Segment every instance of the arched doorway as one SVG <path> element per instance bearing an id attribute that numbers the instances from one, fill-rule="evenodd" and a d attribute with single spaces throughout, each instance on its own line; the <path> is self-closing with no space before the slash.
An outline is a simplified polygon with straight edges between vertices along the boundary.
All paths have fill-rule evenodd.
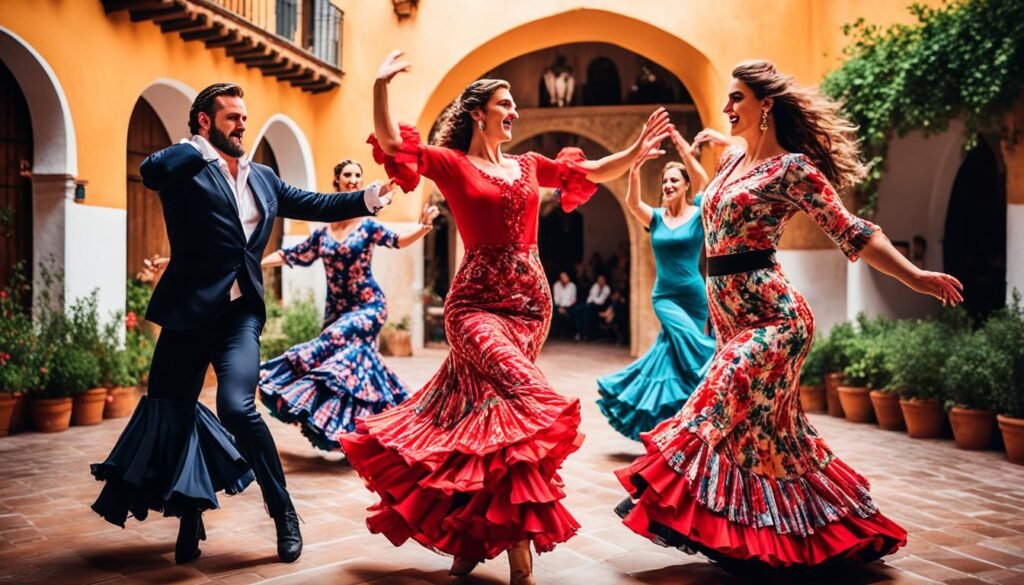
<path id="1" fill-rule="evenodd" d="M 32 269 L 32 192 L 31 173 L 33 158 L 33 136 L 28 104 L 17 80 L 8 67 L 0 60 L 0 287 L 6 287 L 17 271 L 31 283 Z M 31 294 L 20 300 L 28 307 L 31 303 Z"/>
<path id="2" fill-rule="evenodd" d="M 0 84 L 5 95 L 11 95 L 12 102 L 4 104 L 5 117 L 14 114 L 16 119 L 6 119 L 4 133 L 12 135 L 17 146 L 4 143 L 4 170 L 0 179 L 15 189 L 7 194 L 18 209 L 12 209 L 11 238 L 17 242 L 12 252 L 16 258 L 26 260 L 26 268 L 32 276 L 32 299 L 37 302 L 45 284 L 38 269 L 45 262 L 66 268 L 66 249 L 67 209 L 73 196 L 77 166 L 76 140 L 71 113 L 60 82 L 46 60 L 30 45 L 11 30 L 0 25 L 0 63 L 5 71 L 5 78 Z M 55 301 L 64 297 L 65 289 L 51 290 L 50 298 Z M 21 94 L 21 105 L 16 105 L 17 98 L 10 93 L 15 91 Z M 24 143 L 26 130 L 31 138 L 29 144 Z M 29 192 L 27 207 L 25 189 Z M 22 160 L 29 163 L 25 169 Z"/>
<path id="3" fill-rule="evenodd" d="M 144 97 L 139 97 L 130 118 L 127 142 L 126 180 L 127 184 L 127 239 L 126 272 L 130 278 L 141 270 L 144 259 L 157 255 L 165 257 L 171 255 L 159 197 L 143 185 L 139 170 L 141 164 L 146 157 L 171 145 L 171 140 L 164 126 L 156 112 Z"/>
<path id="4" fill-rule="evenodd" d="M 958 278 L 964 285 L 964 305 L 975 318 L 983 318 L 1006 303 L 1006 182 L 1005 169 L 997 150 L 985 136 L 978 136 L 977 145 L 966 154 L 953 183 L 946 217 L 942 251 L 944 270 Z"/>

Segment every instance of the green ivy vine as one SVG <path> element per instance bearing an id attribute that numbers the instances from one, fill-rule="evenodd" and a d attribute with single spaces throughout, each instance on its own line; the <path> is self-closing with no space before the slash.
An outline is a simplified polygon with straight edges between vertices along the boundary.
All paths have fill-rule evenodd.
<path id="1" fill-rule="evenodd" d="M 861 19 L 843 27 L 843 33 L 853 40 L 844 50 L 847 60 L 825 78 L 821 88 L 829 96 L 840 101 L 846 114 L 859 126 L 865 158 L 871 166 L 869 176 L 857 189 L 863 213 L 871 214 L 876 210 L 878 184 L 885 170 L 885 158 L 890 140 L 916 130 L 931 134 L 946 131 L 951 120 L 958 119 L 965 123 L 966 149 L 974 147 L 978 132 L 1001 128 L 1002 117 L 1020 97 L 1024 88 L 1024 0 L 954 0 L 937 7 L 930 7 L 915 3 L 908 8 L 917 22 L 880 28 Z"/>

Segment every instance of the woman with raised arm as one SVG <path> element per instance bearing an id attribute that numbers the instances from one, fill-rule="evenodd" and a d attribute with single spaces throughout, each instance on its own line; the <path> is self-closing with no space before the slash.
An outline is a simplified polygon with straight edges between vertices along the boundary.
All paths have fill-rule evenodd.
<path id="1" fill-rule="evenodd" d="M 303 434 L 316 448 L 329 451 L 340 449 L 338 436 L 354 430 L 356 418 L 381 412 L 404 401 L 408 395 L 404 385 L 393 371 L 385 365 L 378 351 L 377 338 L 387 318 L 386 298 L 370 271 L 374 246 L 404 248 L 428 234 L 439 209 L 425 204 L 417 228 L 400 234 L 389 229 L 374 218 L 360 218 L 331 223 L 314 231 L 306 240 L 292 247 L 275 251 L 263 258 L 262 267 L 288 266 L 309 266 L 318 259 L 323 259 L 327 282 L 326 305 L 322 332 L 315 338 L 290 348 L 283 354 L 261 365 L 258 387 L 261 400 L 273 416 L 285 422 L 298 424 Z M 334 186 L 337 191 L 359 190 L 362 183 L 362 166 L 354 160 L 342 160 L 334 169 Z"/>
<path id="2" fill-rule="evenodd" d="M 728 115 L 732 135 L 743 139 L 746 148 L 726 148 L 715 177 L 704 193 L 702 211 L 708 260 L 707 290 L 717 347 L 706 377 L 679 413 L 642 436 L 647 453 L 616 474 L 631 496 L 616 508 L 628 527 L 657 543 L 735 563 L 774 567 L 811 566 L 842 558 L 868 562 L 895 551 L 906 542 L 906 531 L 881 514 L 869 493 L 868 482 L 835 456 L 799 409 L 798 376 L 814 335 L 814 319 L 804 297 L 789 284 L 773 253 L 787 222 L 801 211 L 821 227 L 852 262 L 859 258 L 914 290 L 954 305 L 962 301 L 960 283 L 950 275 L 920 270 L 899 254 L 877 226 L 847 212 L 837 194 L 865 177 L 853 126 L 840 116 L 837 105 L 812 89 L 801 87 L 767 61 L 743 62 L 733 70 L 724 112 Z M 693 142 L 729 143 L 723 136 L 705 130 Z"/>
<path id="3" fill-rule="evenodd" d="M 657 147 L 671 128 L 665 111 L 654 112 L 632 147 L 599 160 L 587 161 L 579 149 L 564 149 L 554 161 L 535 153 L 514 156 L 503 154 L 501 145 L 511 139 L 518 113 L 507 81 L 484 79 L 471 83 L 442 117 L 437 145 L 424 145 L 413 127 L 397 126 L 388 108 L 388 82 L 409 68 L 396 50 L 381 64 L 374 90 L 375 157 L 400 187 L 411 191 L 422 174 L 435 182 L 449 204 L 467 251 L 445 302 L 445 326 L 451 349 L 442 366 L 425 387 L 400 406 L 357 422 L 357 432 L 340 438 L 351 465 L 381 499 L 366 522 L 371 531 L 384 534 L 397 546 L 410 538 L 435 551 L 454 556 L 452 575 L 467 575 L 476 564 L 508 551 L 511 583 L 533 583 L 530 542 L 538 552 L 549 551 L 575 534 L 578 524 L 559 501 L 564 497 L 558 468 L 581 445 L 579 400 L 564 398 L 554 390 L 534 363 L 546 336 L 552 313 L 550 293 L 536 247 L 541 185 L 560 189 L 562 209 L 572 210 L 593 195 L 595 183 L 620 177 L 639 156 Z"/>
<path id="4" fill-rule="evenodd" d="M 626 199 L 627 208 L 639 223 L 649 229 L 657 274 L 652 295 L 653 308 L 662 326 L 656 341 L 643 356 L 622 370 L 598 379 L 599 407 L 613 428 L 630 439 L 638 440 L 640 435 L 678 412 L 703 377 L 704 368 L 714 351 L 714 339 L 704 332 L 708 317 L 708 306 L 701 268 L 704 234 L 700 216 L 700 196 L 692 197 L 690 178 L 693 177 L 692 192 L 699 193 L 707 183 L 708 177 L 689 145 L 678 132 L 673 130 L 671 136 L 684 163 L 669 162 L 662 171 L 662 207 L 653 208 L 641 200 L 641 168 L 647 158 L 642 156 L 631 168 Z"/>

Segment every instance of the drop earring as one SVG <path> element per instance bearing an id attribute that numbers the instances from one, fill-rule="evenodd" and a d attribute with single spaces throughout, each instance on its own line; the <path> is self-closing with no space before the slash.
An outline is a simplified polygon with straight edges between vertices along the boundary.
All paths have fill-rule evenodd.
<path id="1" fill-rule="evenodd" d="M 761 122 L 759 128 L 761 132 L 767 131 L 768 127 L 768 114 L 767 110 L 762 110 Z"/>
<path id="2" fill-rule="evenodd" d="M 477 125 L 480 131 L 483 132 L 485 129 L 485 124 L 483 120 L 478 120 Z"/>

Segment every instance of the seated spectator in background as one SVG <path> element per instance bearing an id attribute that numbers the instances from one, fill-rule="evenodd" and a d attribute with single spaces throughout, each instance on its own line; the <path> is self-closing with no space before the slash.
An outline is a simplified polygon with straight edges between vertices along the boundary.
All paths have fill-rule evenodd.
<path id="1" fill-rule="evenodd" d="M 611 294 L 611 290 L 604 274 L 599 274 L 595 283 L 591 287 L 585 305 L 577 308 L 574 315 L 576 324 L 577 340 L 581 337 L 585 339 L 592 339 L 594 335 L 594 330 L 597 323 L 598 313 L 606 309 Z"/>
<path id="2" fill-rule="evenodd" d="M 553 313 L 551 335 L 558 338 L 575 334 L 573 310 L 577 303 L 577 287 L 571 280 L 567 272 L 562 271 L 552 287 L 553 307 Z"/>
<path id="3" fill-rule="evenodd" d="M 599 314 L 599 318 L 603 321 L 604 325 L 614 333 L 615 338 L 617 345 L 626 345 L 628 338 L 628 303 L 626 298 L 619 290 L 615 290 L 610 295 L 609 302 L 606 309 Z"/>

